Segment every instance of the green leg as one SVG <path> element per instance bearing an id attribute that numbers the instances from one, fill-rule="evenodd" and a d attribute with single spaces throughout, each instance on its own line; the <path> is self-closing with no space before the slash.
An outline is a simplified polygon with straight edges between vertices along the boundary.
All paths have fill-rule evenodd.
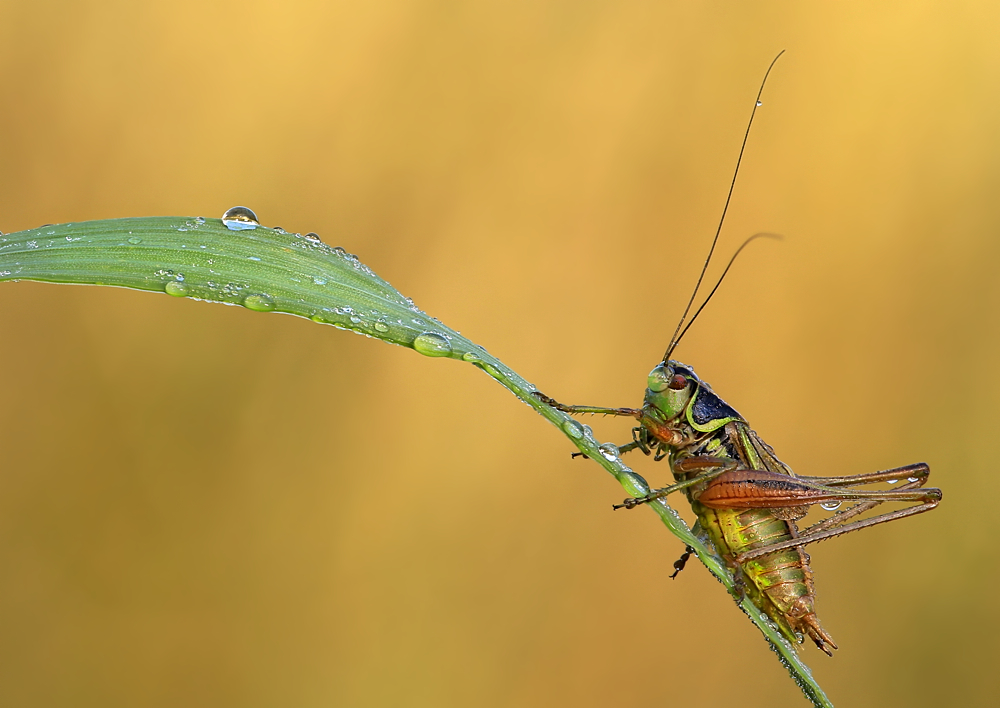
<path id="1" fill-rule="evenodd" d="M 643 497 L 625 499 L 622 505 L 614 505 L 614 509 L 626 508 L 631 509 L 700 483 L 707 481 L 739 466 L 739 461 L 726 458 L 702 457 L 692 457 L 681 461 L 675 465 L 675 471 L 706 469 L 708 470 L 694 477 L 654 491 Z"/>

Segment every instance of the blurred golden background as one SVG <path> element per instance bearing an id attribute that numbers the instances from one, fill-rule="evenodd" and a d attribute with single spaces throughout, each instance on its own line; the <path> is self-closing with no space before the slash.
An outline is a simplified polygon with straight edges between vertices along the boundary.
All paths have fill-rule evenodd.
<path id="1" fill-rule="evenodd" d="M 1000 336 L 1000 12 L 994 3 L 373 2 L 3 2 L 0 7 L 0 230 L 14 231 L 52 222 L 160 214 L 218 216 L 234 203 L 252 206 L 263 221 L 347 247 L 429 313 L 483 345 L 549 394 L 568 402 L 636 406 L 694 282 L 718 218 L 755 93 L 768 62 L 783 48 L 758 114 L 719 251 L 726 258 L 749 233 L 781 232 L 785 242 L 754 244 L 678 351 L 800 474 L 852 474 L 926 460 L 946 499 L 937 511 L 812 547 L 820 618 L 842 648 L 833 659 L 802 648 L 822 686 L 839 706 L 996 705 L 1000 574 L 995 540 Z M 611 513 L 623 490 L 593 463 L 570 460 L 569 442 L 480 371 L 300 320 L 122 290 L 23 283 L 0 285 L 3 468 L 0 472 L 0 706 L 529 706 L 806 705 L 764 641 L 699 563 L 667 580 L 682 547 L 649 512 Z M 628 440 L 626 421 L 587 420 L 603 440 Z M 638 455 L 635 469 L 660 484 L 669 471 Z"/>

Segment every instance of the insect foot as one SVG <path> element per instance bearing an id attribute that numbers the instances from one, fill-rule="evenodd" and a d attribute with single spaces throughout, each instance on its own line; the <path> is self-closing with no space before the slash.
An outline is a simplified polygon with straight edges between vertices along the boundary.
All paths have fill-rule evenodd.
<path id="1" fill-rule="evenodd" d="M 730 592 L 733 597 L 738 604 L 742 603 L 746 597 L 746 586 L 743 572 L 738 565 L 731 564 L 727 558 L 727 565 L 729 565 L 733 576 L 733 586 Z"/>
<path id="2" fill-rule="evenodd" d="M 640 505 L 652 501 L 653 497 L 638 497 L 636 498 L 628 498 L 624 500 L 622 504 L 613 505 L 613 510 L 617 510 L 622 508 L 631 509 L 635 508 Z"/>
<path id="3" fill-rule="evenodd" d="M 558 408 L 558 402 L 539 391 L 534 391 L 530 394 L 544 404 L 549 406 Z"/>
<path id="4" fill-rule="evenodd" d="M 685 551 L 678 560 L 674 562 L 673 566 L 675 570 L 669 577 L 671 580 L 675 579 L 680 572 L 684 569 L 691 555 L 695 553 L 695 549 L 690 546 L 686 546 Z"/>

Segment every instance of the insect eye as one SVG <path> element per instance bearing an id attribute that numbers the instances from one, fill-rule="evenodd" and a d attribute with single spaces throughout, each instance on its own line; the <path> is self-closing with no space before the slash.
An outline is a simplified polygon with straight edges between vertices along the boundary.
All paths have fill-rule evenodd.
<path id="1" fill-rule="evenodd" d="M 681 375 L 677 374 L 672 377 L 668 385 L 670 389 L 675 390 L 681 390 L 687 387 L 688 383 L 687 378 Z"/>

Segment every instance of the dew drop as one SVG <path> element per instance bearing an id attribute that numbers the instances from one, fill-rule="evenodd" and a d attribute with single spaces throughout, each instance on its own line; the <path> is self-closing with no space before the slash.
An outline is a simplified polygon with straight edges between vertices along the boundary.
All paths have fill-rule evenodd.
<path id="1" fill-rule="evenodd" d="M 375 330 L 383 333 L 388 332 L 390 328 L 389 328 L 388 324 L 381 320 L 377 320 L 373 325 Z"/>
<path id="2" fill-rule="evenodd" d="M 142 239 L 134 236 L 127 239 L 128 243 L 132 244 L 133 245 L 137 245 L 141 243 Z"/>
<path id="3" fill-rule="evenodd" d="M 426 332 L 417 336 L 413 343 L 413 348 L 420 353 L 426 356 L 436 357 L 449 356 L 452 351 L 451 345 L 446 338 L 435 333 Z"/>
<path id="4" fill-rule="evenodd" d="M 363 321 L 360 317 L 356 316 L 352 316 L 351 315 L 350 320 L 353 324 L 359 324 Z"/>
<path id="5" fill-rule="evenodd" d="M 186 297 L 189 292 L 189 288 L 184 283 L 177 281 L 169 281 L 165 287 L 165 292 L 169 295 L 176 297 Z"/>
<path id="6" fill-rule="evenodd" d="M 610 443 L 605 443 L 599 446 L 599 450 L 604 458 L 610 461 L 616 461 L 619 456 L 619 452 L 618 447 Z"/>
<path id="7" fill-rule="evenodd" d="M 891 479 L 887 481 L 888 484 L 893 485 L 897 483 L 899 481 L 895 479 Z"/>
<path id="8" fill-rule="evenodd" d="M 650 487 L 644 478 L 630 470 L 618 474 L 618 478 L 626 487 L 630 494 L 637 496 L 644 496 L 650 492 Z"/>
<path id="9" fill-rule="evenodd" d="M 266 294 L 253 294 L 248 296 L 243 300 L 243 305 L 247 308 L 255 311 L 264 312 L 274 311 L 275 307 L 275 303 L 272 297 Z"/>
<path id="10" fill-rule="evenodd" d="M 825 502 L 820 504 L 821 508 L 827 511 L 833 511 L 839 508 L 843 503 L 839 501 L 831 501 L 829 502 Z"/>
<path id="11" fill-rule="evenodd" d="M 310 318 L 313 322 L 320 323 L 324 323 L 325 321 L 321 316 L 317 314 L 310 317 Z"/>
<path id="12" fill-rule="evenodd" d="M 480 357 L 473 352 L 467 352 L 463 354 L 462 359 L 467 362 L 476 363 L 480 362 Z"/>
<path id="13" fill-rule="evenodd" d="M 229 209 L 223 214 L 222 219 L 223 224 L 229 229 L 234 231 L 249 230 L 255 229 L 259 224 L 257 216 L 251 209 L 241 206 L 236 206 Z"/>
<path id="14" fill-rule="evenodd" d="M 581 424 L 573 420 L 567 420 L 562 423 L 562 428 L 566 434 L 575 439 L 582 439 L 584 435 Z"/>
<path id="15" fill-rule="evenodd" d="M 311 232 L 306 234 L 304 238 L 308 241 L 314 243 L 322 243 L 321 239 L 318 234 L 314 232 Z"/>
<path id="16" fill-rule="evenodd" d="M 313 276 L 312 279 L 313 283 L 317 285 L 324 285 L 328 282 L 327 281 L 326 279 L 320 276 Z"/>
<path id="17" fill-rule="evenodd" d="M 917 477 L 910 477 L 906 480 L 911 483 L 917 482 L 919 478 Z"/>
<path id="18" fill-rule="evenodd" d="M 762 101 L 758 100 L 756 103 L 757 108 L 758 107 L 762 106 Z"/>

